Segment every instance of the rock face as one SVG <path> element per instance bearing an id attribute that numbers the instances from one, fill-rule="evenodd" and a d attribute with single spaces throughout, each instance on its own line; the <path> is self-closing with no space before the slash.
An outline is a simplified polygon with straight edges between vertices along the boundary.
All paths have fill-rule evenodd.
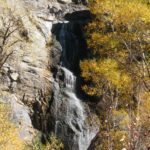
<path id="1" fill-rule="evenodd" d="M 86 53 L 86 47 L 83 34 L 83 28 L 86 23 L 90 18 L 91 14 L 87 11 L 85 6 L 76 6 L 74 3 L 69 5 L 64 5 L 58 10 L 63 10 L 63 13 L 60 13 L 57 22 L 53 22 L 52 35 L 53 33 L 53 45 L 51 48 L 52 62 L 51 67 L 53 74 L 52 102 L 50 109 L 52 116 L 50 120 L 52 120 L 51 126 L 53 131 L 55 132 L 56 136 L 60 138 L 64 144 L 66 150 L 87 150 L 92 140 L 95 136 L 99 130 L 95 115 L 90 112 L 88 106 L 83 103 L 81 99 L 77 95 L 78 91 L 77 86 L 77 82 L 79 79 L 79 63 Z"/>
<path id="2" fill-rule="evenodd" d="M 84 25 L 90 17 L 90 14 L 84 5 L 87 1 L 55 0 L 20 0 L 17 4 L 16 11 L 16 15 L 20 16 L 25 31 L 21 34 L 26 36 L 26 39 L 15 47 L 15 52 L 4 66 L 0 78 L 1 82 L 0 83 L 1 94 L 0 101 L 7 103 L 11 103 L 12 109 L 12 120 L 17 124 L 21 125 L 22 129 L 20 135 L 24 139 L 30 142 L 38 130 L 45 133 L 53 132 L 61 139 L 65 146 L 65 150 L 87 150 L 92 140 L 98 132 L 98 124 L 96 121 L 96 117 L 90 110 L 87 104 L 86 105 L 78 95 L 77 83 L 80 79 L 79 74 L 79 62 L 86 53 L 85 50 L 86 48 L 82 29 Z M 15 6 L 16 1 L 8 0 L 8 4 L 12 7 Z"/>
<path id="3" fill-rule="evenodd" d="M 39 3 L 35 1 L 18 1 L 14 16 L 19 16 L 24 27 L 24 33 L 26 30 L 27 34 L 26 35 L 28 39 L 27 40 L 22 37 L 22 42 L 18 44 L 14 47 L 14 52 L 12 56 L 8 60 L 3 67 L 2 72 L 0 75 L 0 91 L 1 89 L 0 96 L 0 101 L 10 103 L 12 107 L 12 120 L 20 126 L 22 126 L 22 130 L 20 135 L 24 140 L 30 141 L 37 132 L 36 128 L 33 127 L 33 121 L 32 117 L 34 113 L 33 109 L 33 105 L 37 102 L 41 108 L 43 103 L 42 101 L 43 99 L 42 95 L 49 92 L 51 85 L 51 74 L 49 69 L 49 64 L 50 60 L 49 56 L 50 48 L 46 46 L 50 42 L 51 34 L 52 22 L 49 22 L 47 14 L 49 13 L 47 6 L 47 1 L 39 1 Z M 12 7 L 15 6 L 16 2 L 15 0 L 14 1 L 8 0 L 8 6 Z M 34 5 L 32 9 L 31 8 L 32 5 Z"/>

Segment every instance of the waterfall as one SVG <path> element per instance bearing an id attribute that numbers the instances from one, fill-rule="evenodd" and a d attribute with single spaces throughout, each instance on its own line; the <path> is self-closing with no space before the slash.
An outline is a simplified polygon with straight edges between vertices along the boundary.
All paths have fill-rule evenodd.
<path id="1" fill-rule="evenodd" d="M 77 78 L 72 69 L 76 63 L 77 56 L 79 55 L 79 50 L 81 50 L 79 46 L 79 40 L 73 31 L 73 27 L 72 24 L 66 23 L 62 23 L 60 26 L 59 30 L 57 32 L 57 42 L 59 42 L 61 46 L 60 50 L 61 56 L 60 62 L 57 66 L 56 77 L 55 75 L 53 86 L 53 94 L 54 92 L 53 101 L 53 107 L 52 112 L 54 115 L 55 120 L 54 121 L 54 128 L 56 136 L 60 138 L 64 144 L 65 146 L 65 150 L 87 150 L 91 142 L 91 141 L 95 136 L 98 131 L 97 127 L 90 126 L 88 122 L 87 123 L 88 118 L 87 113 L 85 110 L 85 107 L 80 99 L 77 97 L 76 92 L 76 80 Z"/>

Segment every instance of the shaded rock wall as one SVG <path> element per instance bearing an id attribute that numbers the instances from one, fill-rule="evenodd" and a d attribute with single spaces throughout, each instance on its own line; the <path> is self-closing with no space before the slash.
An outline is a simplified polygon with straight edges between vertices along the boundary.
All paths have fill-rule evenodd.
<path id="1" fill-rule="evenodd" d="M 65 146 L 65 150 L 87 150 L 88 147 L 98 131 L 98 125 L 95 118 L 94 114 L 89 111 L 89 107 L 82 102 L 81 98 L 77 96 L 77 90 L 76 85 L 78 76 L 79 66 L 79 61 L 83 58 L 83 54 L 85 54 L 86 47 L 85 46 L 85 42 L 83 37 L 82 30 L 83 24 L 78 19 L 77 22 L 67 22 L 65 21 L 61 23 L 54 25 L 53 33 L 54 35 L 54 44 L 52 48 L 52 52 L 57 50 L 58 53 L 56 55 L 59 53 L 59 60 L 57 57 L 53 57 L 54 61 L 58 62 L 54 67 L 54 62 L 53 64 L 52 68 L 55 72 L 53 86 L 53 95 L 51 108 L 50 110 L 53 115 L 51 119 L 52 120 L 52 125 L 56 135 L 62 140 Z M 86 20 L 82 20 L 83 22 Z M 56 58 L 58 59 L 55 61 Z"/>

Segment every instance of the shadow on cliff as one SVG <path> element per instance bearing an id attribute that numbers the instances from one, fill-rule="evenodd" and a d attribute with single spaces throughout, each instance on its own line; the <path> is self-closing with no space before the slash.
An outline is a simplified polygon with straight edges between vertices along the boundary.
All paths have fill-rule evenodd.
<path id="1" fill-rule="evenodd" d="M 63 62 L 61 65 L 65 67 L 77 75 L 79 74 L 79 64 L 80 60 L 84 58 L 86 55 L 86 44 L 85 39 L 83 35 L 83 24 L 82 24 L 78 22 L 70 22 L 66 23 L 62 23 L 54 24 L 53 27 L 52 31 L 53 35 L 53 42 L 54 46 L 52 49 L 52 58 L 53 60 L 52 65 L 53 65 L 52 69 L 54 69 L 56 66 L 57 65 Z M 65 51 L 63 50 L 61 49 L 65 49 Z"/>
<path id="2" fill-rule="evenodd" d="M 70 70 L 77 76 L 76 91 L 77 96 L 81 99 L 87 99 L 87 95 L 83 92 L 82 93 L 81 85 L 83 81 L 81 77 L 80 76 L 80 61 L 87 57 L 88 50 L 87 47 L 85 33 L 85 27 L 91 19 L 92 17 L 90 11 L 86 10 L 81 10 L 83 11 L 78 11 L 71 13 L 66 14 L 64 18 L 65 18 L 66 22 L 64 23 L 58 23 L 54 24 L 52 29 L 53 39 L 52 56 L 52 64 L 51 68 L 55 79 L 55 72 L 57 72 L 57 65 L 61 65 L 59 64 L 62 62 L 64 62 L 64 64 L 61 64 L 63 66 Z M 65 48 L 65 52 L 64 50 Z"/>
<path id="3" fill-rule="evenodd" d="M 92 15 L 89 10 L 81 10 L 83 11 L 78 11 L 71 13 L 69 13 L 65 15 L 65 19 L 69 21 L 80 21 L 80 20 L 86 24 L 87 24 L 87 23 L 92 17 Z"/>
<path id="4" fill-rule="evenodd" d="M 76 4 L 80 4 L 87 5 L 88 4 L 88 0 L 72 0 L 72 2 L 74 2 Z"/>

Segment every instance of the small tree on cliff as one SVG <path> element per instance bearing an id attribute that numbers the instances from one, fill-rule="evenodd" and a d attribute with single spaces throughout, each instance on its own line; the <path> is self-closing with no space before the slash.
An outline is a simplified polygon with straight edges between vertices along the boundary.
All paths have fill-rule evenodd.
<path id="1" fill-rule="evenodd" d="M 86 83 L 83 87 L 83 90 L 88 94 L 92 96 L 98 96 L 102 98 L 103 104 L 107 111 L 103 111 L 104 113 L 102 120 L 106 120 L 106 126 L 112 123 L 112 113 L 114 109 L 116 110 L 122 108 L 127 112 L 131 121 L 129 121 L 129 126 L 134 124 L 138 112 L 141 105 L 141 100 L 140 95 L 145 91 L 150 91 L 150 69 L 149 71 L 150 55 L 150 10 L 148 6 L 146 1 L 140 0 L 114 0 L 113 2 L 110 0 L 93 0 L 90 4 L 90 10 L 95 16 L 92 21 L 88 24 L 87 29 L 87 35 L 88 39 L 87 42 L 88 46 L 91 50 L 91 58 L 87 60 L 82 61 L 81 64 L 82 77 L 84 78 Z M 134 149 L 137 144 L 141 140 L 137 139 L 133 142 L 134 132 L 132 132 L 133 127 L 128 129 L 129 135 L 129 143 L 125 146 L 130 149 Z M 113 143 L 115 143 L 111 137 L 107 135 L 109 142 L 108 149 L 113 147 Z M 109 125 L 108 134 L 113 127 Z M 116 129 L 116 134 L 118 131 Z M 137 128 L 139 129 L 139 125 Z"/>
<path id="2" fill-rule="evenodd" d="M 20 19 L 19 19 L 13 15 L 13 12 L 9 9 L 2 9 L 3 14 L 2 12 L 0 15 L 0 70 L 4 64 L 13 53 L 15 48 L 16 44 L 21 41 L 19 37 L 17 32 L 21 29 Z"/>

